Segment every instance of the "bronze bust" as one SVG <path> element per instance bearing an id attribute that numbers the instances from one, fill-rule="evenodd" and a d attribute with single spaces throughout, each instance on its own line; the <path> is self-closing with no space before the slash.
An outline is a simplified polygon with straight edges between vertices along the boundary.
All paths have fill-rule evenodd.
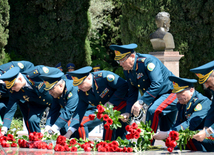
<path id="1" fill-rule="evenodd" d="M 170 23 L 170 14 L 166 12 L 159 12 L 156 16 L 155 21 L 158 28 L 155 32 L 150 35 L 150 40 L 152 44 L 154 50 L 157 51 L 173 51 L 174 47 L 175 49 L 174 40 L 172 34 L 167 31 L 169 31 Z"/>

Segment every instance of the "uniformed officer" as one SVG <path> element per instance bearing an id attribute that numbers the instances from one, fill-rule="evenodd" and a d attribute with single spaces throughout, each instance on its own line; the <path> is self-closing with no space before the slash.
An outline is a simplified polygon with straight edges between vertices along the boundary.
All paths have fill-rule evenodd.
<path id="1" fill-rule="evenodd" d="M 0 75 L 0 80 L 4 81 L 6 85 L 6 88 L 10 90 L 9 99 L 8 105 L 6 110 L 4 120 L 4 124 L 2 128 L 3 131 L 7 132 L 8 128 L 10 128 L 11 122 L 15 112 L 17 104 L 19 105 L 21 111 L 24 118 L 25 123 L 29 133 L 35 131 L 40 133 L 40 129 L 39 124 L 43 113 L 47 106 L 50 106 L 52 102 L 52 96 L 46 91 L 44 91 L 44 86 L 45 86 L 42 80 L 38 78 L 38 72 L 35 70 L 29 69 L 22 74 L 19 67 L 13 67 L 8 71 L 1 76 Z"/>
<path id="2" fill-rule="evenodd" d="M 71 72 L 75 70 L 75 65 L 72 63 L 68 63 L 66 67 L 67 67 L 69 73 L 70 72 Z M 66 78 L 72 80 L 71 76 L 68 74 L 66 74 Z"/>
<path id="3" fill-rule="evenodd" d="M 13 61 L 9 62 L 0 66 L 0 75 L 4 74 L 5 72 L 14 67 L 18 67 L 20 68 L 20 72 L 22 72 L 34 66 L 34 64 L 28 61 Z M 7 104 L 9 100 L 9 92 L 7 88 L 6 87 L 5 83 L 1 80 L 0 81 L 0 115 L 3 120 L 5 112 L 7 105 Z"/>
<path id="4" fill-rule="evenodd" d="M 172 92 L 177 94 L 178 102 L 177 104 L 178 112 L 176 123 L 172 129 L 170 129 L 176 131 L 188 129 L 194 131 L 201 129 L 203 129 L 205 120 L 206 117 L 211 105 L 211 101 L 206 97 L 197 91 L 195 89 L 193 84 L 198 82 L 196 81 L 198 80 L 192 79 L 181 78 L 174 76 L 170 76 L 169 78 L 173 83 L 174 88 Z M 169 131 L 167 132 L 159 131 L 161 132 L 156 133 L 153 138 L 160 140 L 166 139 L 168 137 Z M 189 140 L 187 144 L 188 149 L 193 150 L 193 144 L 192 140 Z"/>
<path id="5" fill-rule="evenodd" d="M 62 73 L 57 73 L 53 71 L 57 68 L 47 67 L 50 72 L 45 72 L 41 73 L 40 77 L 44 80 L 46 86 L 45 89 L 46 90 L 54 97 L 54 103 L 51 108 L 49 112 L 48 118 L 46 124 L 45 130 L 49 132 L 50 134 L 52 133 L 56 133 L 60 132 L 63 136 L 67 131 L 68 127 L 71 126 L 72 128 L 73 120 L 72 122 L 72 117 L 77 107 L 77 106 L 79 99 L 77 89 L 78 91 L 78 87 L 73 86 L 73 80 L 64 79 L 62 78 L 64 74 Z M 88 133 L 92 130 L 98 125 L 101 124 L 101 121 L 97 119 L 91 122 L 88 116 L 96 111 L 96 107 L 94 106 L 88 106 L 87 109 L 86 113 L 82 122 L 81 121 L 81 125 L 78 130 L 73 136 L 76 138 L 80 138 L 84 139 L 88 138 Z"/>
<path id="6" fill-rule="evenodd" d="M 83 117 L 89 104 L 96 106 L 100 104 L 102 104 L 106 106 L 108 104 L 113 104 L 117 110 L 121 111 L 122 114 L 128 110 L 129 113 L 131 108 L 130 106 L 126 104 L 126 96 L 128 92 L 128 86 L 127 82 L 116 74 L 112 72 L 108 71 L 90 72 L 93 68 L 91 66 L 87 66 L 72 72 L 68 72 L 72 77 L 74 82 L 73 83 L 74 86 L 78 86 L 79 90 L 78 94 L 79 96 L 79 101 L 78 106 L 73 118 L 74 123 L 73 128 L 78 129 L 78 128 Z M 122 126 L 122 128 L 118 128 L 117 130 L 104 130 L 103 139 L 106 140 L 114 140 L 119 136 L 124 139 L 126 134 L 125 125 L 126 127 L 127 123 L 121 122 Z M 74 132 L 69 129 L 65 136 L 70 137 L 73 133 Z"/>
<path id="7" fill-rule="evenodd" d="M 138 46 L 135 44 L 130 44 L 128 45 L 111 45 L 110 49 L 115 51 L 115 59 L 123 68 L 125 76 L 129 85 L 129 98 L 127 104 L 133 105 L 131 111 L 134 116 L 138 116 L 140 111 L 142 108 L 144 103 L 149 106 L 147 112 L 146 117 L 146 121 L 151 120 L 151 127 L 156 133 L 159 123 L 161 131 L 168 131 L 174 124 L 175 119 L 177 111 L 176 105 L 177 101 L 176 94 L 172 93 L 171 92 L 173 88 L 172 82 L 167 78 L 172 75 L 173 75 L 162 63 L 160 60 L 153 56 L 148 54 L 135 53 L 134 49 Z M 137 100 L 138 96 L 138 89 L 141 89 L 143 94 L 139 100 Z"/>
<path id="8" fill-rule="evenodd" d="M 212 104 L 210 109 L 207 115 L 204 126 L 203 130 L 202 130 L 197 134 L 193 136 L 193 142 L 195 146 L 195 150 L 201 151 L 205 151 L 209 152 L 214 151 L 214 143 L 213 139 L 214 135 L 213 136 L 214 130 L 214 100 L 212 100 Z M 199 84 L 204 84 L 206 88 L 211 89 L 213 93 L 214 89 L 214 61 L 212 61 L 196 68 L 191 69 L 190 71 L 194 72 L 199 79 Z"/>
<path id="9" fill-rule="evenodd" d="M 99 63 L 98 65 L 97 65 L 93 67 L 93 71 L 96 72 L 101 70 L 100 67 Z"/>
<path id="10" fill-rule="evenodd" d="M 61 62 L 60 62 L 54 67 L 60 69 L 63 73 L 63 69 L 61 65 Z"/>

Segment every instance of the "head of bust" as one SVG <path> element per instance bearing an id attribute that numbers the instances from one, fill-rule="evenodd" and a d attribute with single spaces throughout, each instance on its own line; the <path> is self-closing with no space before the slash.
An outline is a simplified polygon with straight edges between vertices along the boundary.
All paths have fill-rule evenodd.
<path id="1" fill-rule="evenodd" d="M 170 14 L 166 12 L 159 12 L 156 16 L 155 21 L 158 28 L 162 27 L 166 30 L 164 31 L 169 31 L 170 23 L 171 22 L 170 19 Z"/>

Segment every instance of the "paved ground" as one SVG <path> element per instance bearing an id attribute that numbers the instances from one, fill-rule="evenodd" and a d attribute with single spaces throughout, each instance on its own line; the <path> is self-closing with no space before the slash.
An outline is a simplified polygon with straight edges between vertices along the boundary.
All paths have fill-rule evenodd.
<path id="1" fill-rule="evenodd" d="M 5 153 L 2 151 L 0 151 L 0 155 L 38 155 L 52 155 L 50 154 L 59 155 L 123 155 L 162 155 L 199 155 L 210 154 L 214 154 L 214 152 L 206 153 L 208 152 L 195 152 L 187 150 L 179 151 L 181 150 L 175 150 L 171 153 L 170 153 L 167 151 L 163 141 L 156 141 L 155 144 L 155 146 L 159 146 L 163 148 L 160 150 L 154 150 L 146 151 L 135 153 L 129 153 L 111 152 L 106 153 L 94 152 L 55 152 L 52 150 L 46 150 L 34 149 L 16 148 L 4 148 Z"/>
<path id="2" fill-rule="evenodd" d="M 185 150 L 181 152 L 179 150 L 175 150 L 171 153 L 169 153 L 166 149 L 157 151 L 146 151 L 135 153 L 122 153 L 110 152 L 106 153 L 94 152 L 55 152 L 52 150 L 43 150 L 35 149 L 13 148 L 6 148 L 4 149 L 7 155 L 52 155 L 50 154 L 59 155 L 123 155 L 121 154 L 126 155 L 170 155 L 168 154 L 173 155 L 199 155 L 210 154 L 214 154 L 213 152 L 208 153 L 202 152 L 193 152 L 186 150 Z M 4 154 L 2 150 L 0 153 L 1 155 L 5 155 L 5 152 Z"/>

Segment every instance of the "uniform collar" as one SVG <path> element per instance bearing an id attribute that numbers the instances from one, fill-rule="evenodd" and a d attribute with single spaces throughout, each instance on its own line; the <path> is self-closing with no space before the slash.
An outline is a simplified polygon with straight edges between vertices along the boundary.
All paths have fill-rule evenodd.
<path id="1" fill-rule="evenodd" d="M 135 61 L 132 69 L 130 70 L 136 70 L 137 61 L 138 57 L 137 52 L 135 55 Z"/>

